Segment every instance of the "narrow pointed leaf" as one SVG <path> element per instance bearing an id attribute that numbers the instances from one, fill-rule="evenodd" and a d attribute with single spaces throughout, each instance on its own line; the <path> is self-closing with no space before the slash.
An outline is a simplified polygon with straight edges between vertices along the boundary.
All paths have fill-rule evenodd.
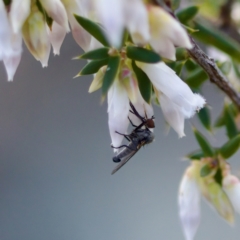
<path id="1" fill-rule="evenodd" d="M 221 186 L 222 184 L 223 175 L 222 174 L 221 168 L 218 168 L 216 174 L 214 176 L 215 181 Z"/>
<path id="2" fill-rule="evenodd" d="M 107 96 L 106 95 L 114 80 L 118 72 L 119 65 L 120 61 L 120 57 L 118 56 L 113 56 L 115 57 L 110 57 L 109 60 L 106 72 L 103 79 L 102 91 L 102 95 L 105 96 Z"/>
<path id="3" fill-rule="evenodd" d="M 126 49 L 127 55 L 127 57 L 133 60 L 141 62 L 150 63 L 156 63 L 160 61 L 161 61 L 161 57 L 156 53 L 151 50 L 146 49 L 141 47 L 128 46 Z"/>
<path id="4" fill-rule="evenodd" d="M 225 106 L 224 112 L 225 114 L 225 121 L 227 133 L 228 137 L 231 138 L 237 135 L 238 133 L 238 131 L 234 120 L 234 116 L 231 110 L 228 106 Z"/>
<path id="5" fill-rule="evenodd" d="M 105 36 L 104 30 L 96 23 L 86 18 L 79 16 L 75 14 L 74 15 L 74 16 L 79 24 L 89 33 L 101 43 L 105 46 L 109 46 L 109 44 Z"/>
<path id="6" fill-rule="evenodd" d="M 83 69 L 82 69 L 78 75 L 80 76 L 83 75 L 87 75 L 96 73 L 101 67 L 107 65 L 108 63 L 108 59 L 105 59 L 101 60 L 94 60 L 85 65 Z"/>
<path id="7" fill-rule="evenodd" d="M 214 127 L 221 127 L 225 125 L 225 117 L 224 113 L 221 113 L 221 114 L 217 119 L 215 122 Z"/>
<path id="8" fill-rule="evenodd" d="M 179 11 L 176 15 L 177 15 L 177 17 L 181 23 L 185 24 L 192 19 L 193 19 L 198 12 L 199 8 L 198 6 L 191 6 L 189 7 L 188 7 Z"/>
<path id="9" fill-rule="evenodd" d="M 207 176 L 211 173 L 212 169 L 208 164 L 207 164 L 203 166 L 200 171 L 200 176 L 203 177 Z"/>
<path id="10" fill-rule="evenodd" d="M 210 112 L 208 108 L 206 107 L 202 108 L 198 113 L 198 116 L 203 126 L 209 131 L 211 131 L 211 121 Z"/>
<path id="11" fill-rule="evenodd" d="M 194 27 L 200 31 L 193 33 L 193 37 L 194 37 L 207 44 L 207 45 L 211 45 L 221 50 L 231 56 L 235 61 L 240 62 L 240 57 L 239 59 L 240 53 L 240 44 L 236 41 L 234 40 L 226 34 L 218 30 L 216 30 L 218 29 L 210 26 L 212 25 L 208 22 L 202 23 L 197 22 Z"/>
<path id="12" fill-rule="evenodd" d="M 188 154 L 186 157 L 187 158 L 191 160 L 200 160 L 200 159 L 205 157 L 203 151 L 200 149 L 201 150 L 197 150 Z"/>
<path id="13" fill-rule="evenodd" d="M 79 59 L 83 59 L 96 60 L 105 59 L 109 57 L 108 51 L 109 53 L 109 48 L 100 48 L 98 49 L 84 53 L 84 54 L 78 57 Z"/>
<path id="14" fill-rule="evenodd" d="M 132 67 L 135 74 L 137 78 L 140 91 L 143 98 L 147 103 L 150 103 L 151 99 L 152 91 L 152 85 L 150 80 L 147 75 L 143 70 L 138 67 L 134 61 L 132 61 Z"/>
<path id="15" fill-rule="evenodd" d="M 196 69 L 190 73 L 188 75 L 187 79 L 184 81 L 190 86 L 188 87 L 194 88 L 195 88 L 195 89 L 200 87 L 202 83 L 208 79 L 208 76 L 202 68 L 198 68 Z"/>
<path id="16" fill-rule="evenodd" d="M 232 138 L 220 148 L 220 154 L 224 157 L 222 158 L 226 159 L 232 156 L 238 149 L 240 145 L 240 136 L 238 133 L 238 135 Z"/>
<path id="17" fill-rule="evenodd" d="M 210 144 L 204 136 L 198 131 L 196 130 L 198 129 L 195 129 L 193 130 L 196 138 L 206 158 L 207 157 L 213 157 L 215 153 L 214 150 Z"/>

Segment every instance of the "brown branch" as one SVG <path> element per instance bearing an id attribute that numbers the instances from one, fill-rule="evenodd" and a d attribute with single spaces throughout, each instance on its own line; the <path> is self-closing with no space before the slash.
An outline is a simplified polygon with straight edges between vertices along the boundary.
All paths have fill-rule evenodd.
<path id="1" fill-rule="evenodd" d="M 209 58 L 201 49 L 196 43 L 193 38 L 190 37 L 191 41 L 192 41 L 193 47 L 192 49 L 188 51 L 190 55 L 205 71 L 208 75 L 210 81 L 218 86 L 222 91 L 226 93 L 227 96 L 235 103 L 239 110 L 240 110 L 240 94 L 234 90 L 227 79 L 222 73 L 216 65 L 216 64 L 213 59 Z"/>

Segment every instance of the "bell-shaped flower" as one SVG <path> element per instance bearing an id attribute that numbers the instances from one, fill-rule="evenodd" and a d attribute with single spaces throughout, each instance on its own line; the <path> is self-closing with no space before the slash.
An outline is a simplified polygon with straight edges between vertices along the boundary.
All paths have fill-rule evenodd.
<path id="1" fill-rule="evenodd" d="M 138 44 L 142 44 L 148 41 L 150 36 L 149 31 L 148 18 L 147 9 L 142 0 L 133 0 L 129 1 L 125 0 L 115 0 L 111 1 L 105 0 L 96 0 L 92 1 L 93 5 L 92 9 L 95 11 L 96 19 L 101 22 L 106 30 L 107 37 L 111 45 L 117 47 L 121 45 L 124 28 L 128 29 L 134 40 Z"/>
<path id="2" fill-rule="evenodd" d="M 179 210 L 179 214 L 183 229 L 185 237 L 186 240 L 193 240 L 197 230 L 200 223 L 200 216 L 201 218 L 200 209 L 200 193 L 198 185 L 196 179 L 194 166 L 193 165 L 189 167 L 188 167 L 181 181 L 179 191 L 178 200 Z"/>
<path id="3" fill-rule="evenodd" d="M 123 136 L 115 132 L 117 132 L 124 134 L 125 134 L 129 123 L 128 121 L 129 107 L 129 101 L 127 93 L 124 87 L 119 80 L 120 79 L 115 79 L 115 80 L 110 89 L 108 92 L 108 122 L 110 134 L 112 142 L 113 147 L 119 147 L 123 139 Z M 117 151 L 116 149 L 113 150 Z"/>
<path id="4" fill-rule="evenodd" d="M 11 41 L 11 37 L 12 33 L 10 24 L 8 18 L 7 12 L 3 1 L 0 1 L 0 20 L 1 24 L 0 31 L 0 60 L 3 60 L 4 56 L 7 56 L 11 51 L 11 47 L 10 43 Z"/>
<path id="5" fill-rule="evenodd" d="M 42 63 L 42 66 L 45 67 L 48 65 L 48 60 L 50 52 L 50 47 L 51 49 L 49 37 L 47 31 L 47 26 L 44 19 L 43 14 L 36 8 L 31 10 L 32 11 L 28 18 L 25 22 L 22 29 L 22 32 L 25 43 L 33 56 Z"/>
<path id="6" fill-rule="evenodd" d="M 175 47 L 184 47 L 190 49 L 192 48 L 192 45 L 186 31 L 180 24 L 180 23 L 164 10 L 157 6 L 148 6 L 149 18 L 150 34 L 151 36 L 149 42 L 153 49 L 162 56 L 172 60 L 176 60 L 175 53 Z"/>
<path id="7" fill-rule="evenodd" d="M 13 31 L 13 33 L 15 33 L 16 34 L 21 32 L 21 29 L 25 21 L 29 15 L 30 11 L 30 7 L 31 3 L 30 0 L 12 0 L 9 15 Z"/>
<path id="8" fill-rule="evenodd" d="M 21 33 L 16 33 L 18 34 L 12 34 L 11 41 L 11 51 L 6 55 L 3 58 L 4 65 L 6 69 L 8 77 L 8 81 L 12 81 L 15 73 L 19 64 L 21 59 L 22 49 L 22 38 Z"/>
<path id="9" fill-rule="evenodd" d="M 192 117 L 197 110 L 201 109 L 205 104 L 205 99 L 198 94 L 194 94 L 185 82 L 182 81 L 175 73 L 175 72 L 162 62 L 155 64 L 149 64 L 137 62 L 137 66 L 143 70 L 151 81 L 155 89 L 159 92 L 158 96 L 165 118 L 170 125 L 177 132 L 180 137 L 184 136 L 184 129 L 183 131 L 184 123 L 183 119 Z"/>
<path id="10" fill-rule="evenodd" d="M 223 188 L 231 202 L 234 208 L 234 210 L 240 214 L 240 183 L 239 179 L 236 176 L 229 174 L 223 178 Z"/>
<path id="11" fill-rule="evenodd" d="M 66 30 L 64 28 L 54 21 L 52 25 L 51 30 L 49 28 L 48 32 L 50 41 L 53 48 L 53 51 L 54 55 L 59 55 L 60 53 L 60 49 L 66 34 Z"/>
<path id="12" fill-rule="evenodd" d="M 74 14 L 80 15 L 84 17 L 88 17 L 88 12 L 86 11 L 86 7 L 84 3 L 81 2 L 83 1 L 71 0 L 62 0 L 62 2 L 65 7 L 67 14 L 69 22 L 70 22 L 72 34 L 75 40 L 80 47 L 86 52 L 93 49 L 90 49 L 91 38 L 92 38 L 90 34 L 82 28 L 78 22 L 76 20 L 74 16 Z"/>
<path id="13" fill-rule="evenodd" d="M 57 23 L 64 28 L 66 32 L 69 32 L 70 29 L 69 28 L 67 14 L 63 4 L 60 0 L 50 0 L 52 1 L 46 0 L 40 0 L 41 3 L 49 16 Z"/>

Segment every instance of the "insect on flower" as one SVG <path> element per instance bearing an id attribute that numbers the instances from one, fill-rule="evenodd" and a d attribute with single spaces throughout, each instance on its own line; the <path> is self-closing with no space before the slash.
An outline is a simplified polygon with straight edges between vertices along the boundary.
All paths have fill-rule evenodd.
<path id="1" fill-rule="evenodd" d="M 129 119 L 131 125 L 136 128 L 128 135 L 117 132 L 118 134 L 122 135 L 129 141 L 129 145 L 122 145 L 118 147 L 111 147 L 116 148 L 124 148 L 119 152 L 118 152 L 116 156 L 113 157 L 113 161 L 116 162 L 120 162 L 113 170 L 111 174 L 113 174 L 116 172 L 131 159 L 140 148 L 145 145 L 151 143 L 154 139 L 154 135 L 150 130 L 149 128 L 153 128 L 155 127 L 154 120 L 153 122 L 154 117 L 152 115 L 152 118 L 148 119 L 147 116 L 143 117 L 138 113 L 132 103 L 130 101 L 130 105 L 132 109 L 130 112 L 137 116 L 142 122 L 141 124 L 137 126 L 133 124 L 130 118 Z M 141 127 L 145 126 L 145 128 Z"/>

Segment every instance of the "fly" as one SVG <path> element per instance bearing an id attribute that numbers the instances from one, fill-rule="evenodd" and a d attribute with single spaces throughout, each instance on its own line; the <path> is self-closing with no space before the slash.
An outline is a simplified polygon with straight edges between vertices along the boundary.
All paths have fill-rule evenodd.
<path id="1" fill-rule="evenodd" d="M 121 135 L 122 135 L 129 141 L 129 145 L 122 145 L 119 147 L 113 147 L 116 148 L 123 148 L 117 155 L 113 157 L 113 161 L 116 162 L 121 162 L 113 169 L 112 174 L 113 174 L 117 171 L 130 160 L 141 147 L 152 142 L 154 139 L 154 134 L 148 129 L 156 127 L 153 120 L 155 118 L 153 117 L 149 120 L 146 115 L 143 117 L 138 113 L 132 103 L 130 102 L 131 109 L 130 112 L 137 116 L 142 122 L 141 124 L 137 126 L 133 124 L 130 118 L 129 119 L 130 122 L 135 129 L 128 135 L 116 132 Z M 145 128 L 144 129 L 141 127 L 145 126 Z"/>

